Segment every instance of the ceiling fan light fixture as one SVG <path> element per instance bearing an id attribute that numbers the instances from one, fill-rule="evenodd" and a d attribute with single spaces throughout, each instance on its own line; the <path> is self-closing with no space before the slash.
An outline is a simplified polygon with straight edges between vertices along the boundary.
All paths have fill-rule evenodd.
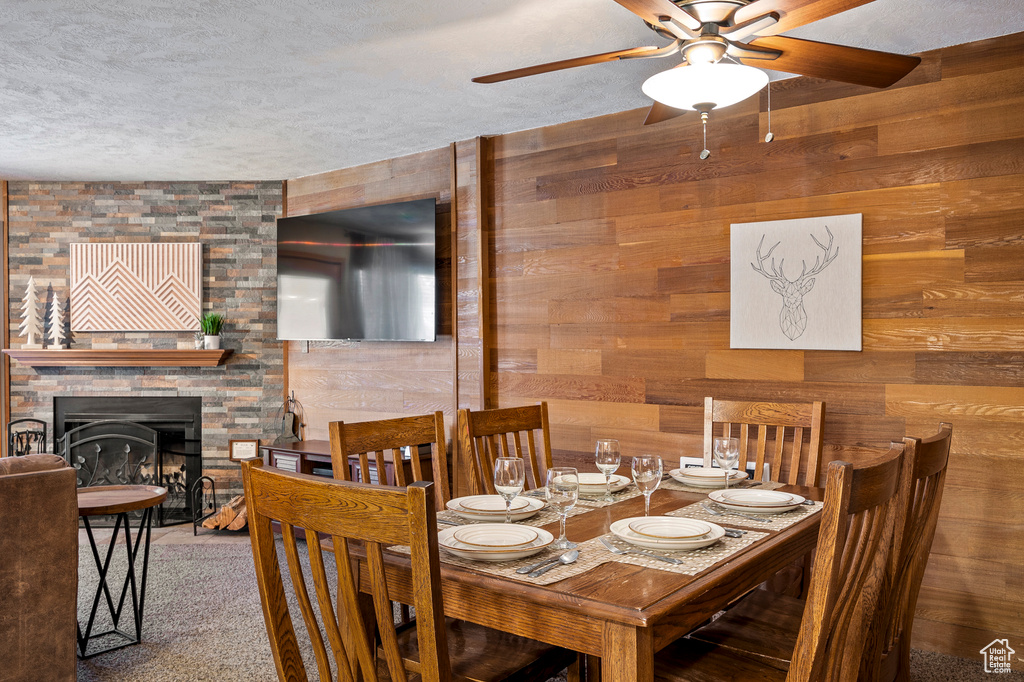
<path id="1" fill-rule="evenodd" d="M 718 63 L 725 55 L 729 46 L 721 36 L 714 35 L 701 38 L 690 42 L 682 49 L 682 53 L 687 63 L 694 65 Z"/>
<path id="2" fill-rule="evenodd" d="M 718 109 L 729 106 L 751 97 L 765 87 L 769 80 L 768 75 L 759 69 L 739 64 L 718 63 L 714 64 L 698 64 L 674 68 L 654 75 L 644 82 L 642 89 L 646 95 L 659 102 L 675 109 L 700 110 L 698 105 L 711 105 Z"/>

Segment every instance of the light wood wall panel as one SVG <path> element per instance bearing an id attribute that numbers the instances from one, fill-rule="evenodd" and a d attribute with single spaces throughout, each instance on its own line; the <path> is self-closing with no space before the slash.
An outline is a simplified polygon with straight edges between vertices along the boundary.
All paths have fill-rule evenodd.
<path id="1" fill-rule="evenodd" d="M 430 198 L 437 200 L 438 316 L 438 337 L 434 343 L 360 342 L 285 342 L 288 371 L 287 387 L 304 406 L 305 438 L 328 439 L 328 422 L 338 420 L 356 422 L 443 411 L 449 424 L 454 422 L 453 382 L 452 295 L 451 204 L 450 162 L 447 148 L 342 170 L 290 180 L 286 184 L 288 214 L 292 216 L 376 204 Z"/>
<path id="2" fill-rule="evenodd" d="M 444 411 L 449 434 L 453 433 L 456 407 L 483 408 L 489 384 L 483 379 L 490 359 L 484 348 L 487 329 L 481 322 L 481 311 L 491 303 L 486 279 L 479 275 L 492 249 L 486 229 L 491 181 L 479 177 L 494 164 L 484 162 L 490 146 L 486 139 L 454 143 L 452 147 L 287 181 L 285 190 L 289 215 L 301 215 L 360 206 L 433 197 L 438 202 L 437 256 L 438 260 L 438 338 L 434 343 L 330 342 L 286 342 L 287 387 L 304 406 L 307 439 L 328 439 L 327 423 L 338 420 L 356 422 Z M 456 460 L 456 487 L 461 468 Z M 453 461 L 458 453 L 450 447 Z"/>
<path id="3" fill-rule="evenodd" d="M 708 140 L 712 158 L 700 162 L 700 123 L 693 115 L 645 128 L 640 110 L 493 138 L 493 308 L 494 398 L 501 406 L 549 400 L 556 458 L 588 466 L 594 438 L 619 437 L 625 456 L 651 451 L 672 459 L 699 453 L 702 397 L 827 401 L 826 457 L 863 460 L 903 434 L 927 435 L 943 420 L 954 422 L 956 434 L 945 500 L 915 629 L 915 645 L 971 657 L 996 636 L 1024 641 L 1024 480 L 1024 212 L 1024 66 L 1024 34 L 927 53 L 921 66 L 903 82 L 883 91 L 805 78 L 773 84 L 772 144 L 762 143 L 767 129 L 766 101 L 755 99 L 712 114 Z M 864 214 L 864 352 L 729 350 L 729 223 L 851 213 Z"/>

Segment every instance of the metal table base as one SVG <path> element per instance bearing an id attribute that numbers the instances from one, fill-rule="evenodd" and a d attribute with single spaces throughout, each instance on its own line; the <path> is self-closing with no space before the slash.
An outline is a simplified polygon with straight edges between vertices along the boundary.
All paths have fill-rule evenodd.
<path id="1" fill-rule="evenodd" d="M 80 623 L 78 627 L 78 656 L 82 659 L 140 643 L 141 637 L 153 513 L 154 507 L 144 508 L 133 543 L 128 512 L 118 512 L 105 557 L 102 561 L 88 517 L 82 517 L 99 576 L 99 582 L 84 633 Z M 117 542 L 119 532 L 123 525 L 128 568 L 115 606 L 109 583 L 109 570 Z M 101 599 L 104 599 L 114 627 L 103 632 L 92 633 Z M 129 589 L 131 594 L 131 610 L 134 620 L 134 632 L 125 632 L 120 626 Z M 88 651 L 90 640 L 106 636 L 118 636 L 125 641 L 97 650 Z M 143 548 L 141 581 L 136 580 L 136 568 L 140 546 Z"/>

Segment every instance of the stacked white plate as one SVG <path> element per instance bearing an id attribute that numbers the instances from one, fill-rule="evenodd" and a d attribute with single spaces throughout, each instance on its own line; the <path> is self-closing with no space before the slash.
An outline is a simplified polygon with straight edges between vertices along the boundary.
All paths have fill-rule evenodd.
<path id="1" fill-rule="evenodd" d="M 438 533 L 439 546 L 454 555 L 463 558 L 482 561 L 505 561 L 528 557 L 542 550 L 554 541 L 554 535 L 542 529 L 501 523 L 484 523 L 444 529 Z"/>
<path id="2" fill-rule="evenodd" d="M 476 521 L 504 521 L 506 512 L 506 501 L 499 495 L 476 495 L 451 499 L 446 505 L 447 509 L 466 519 Z M 530 497 L 520 496 L 512 499 L 512 513 L 511 517 L 513 521 L 520 521 L 531 517 L 546 506 L 546 502 L 541 499 Z"/>
<path id="3" fill-rule="evenodd" d="M 729 490 L 715 490 L 708 494 L 709 498 L 724 508 L 745 513 L 764 514 L 776 514 L 786 512 L 797 508 L 804 502 L 805 498 L 799 495 L 777 491 L 743 489 Z"/>
<path id="4" fill-rule="evenodd" d="M 711 545 L 723 537 L 725 533 L 723 528 L 713 523 L 687 518 L 663 516 L 651 516 L 649 517 L 634 517 L 618 520 L 610 526 L 611 532 L 622 540 L 641 547 L 664 550 L 681 550 L 696 549 Z"/>
<path id="5" fill-rule="evenodd" d="M 579 484 L 579 494 L 585 496 L 593 496 L 605 494 L 606 489 L 605 482 L 605 474 L 598 472 L 596 473 L 588 472 L 578 474 Z M 623 489 L 629 485 L 631 481 L 628 477 L 616 474 L 611 474 L 609 490 L 614 493 Z"/>
<path id="6" fill-rule="evenodd" d="M 724 469 L 712 467 L 692 467 L 690 468 L 675 469 L 669 472 L 670 476 L 677 481 L 690 486 L 708 488 L 724 488 L 725 484 Z M 729 479 L 729 484 L 732 485 L 744 480 L 748 477 L 746 471 L 730 470 Z"/>

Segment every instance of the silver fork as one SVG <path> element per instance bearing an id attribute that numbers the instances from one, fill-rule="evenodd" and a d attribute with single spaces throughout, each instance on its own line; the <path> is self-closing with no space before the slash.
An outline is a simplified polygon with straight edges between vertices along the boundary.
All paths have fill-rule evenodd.
<path id="1" fill-rule="evenodd" d="M 613 553 L 622 555 L 629 554 L 634 554 L 641 555 L 660 560 L 673 564 L 678 564 L 683 563 L 678 559 L 643 550 L 635 549 L 626 550 L 616 547 L 609 542 L 607 538 L 601 537 L 600 541 L 607 549 Z"/>
<path id="2" fill-rule="evenodd" d="M 709 502 L 705 501 L 700 504 L 710 514 L 718 516 L 733 515 L 764 523 L 771 523 L 771 520 L 762 518 L 755 516 L 729 510 L 728 512 L 717 509 L 711 507 Z"/>

